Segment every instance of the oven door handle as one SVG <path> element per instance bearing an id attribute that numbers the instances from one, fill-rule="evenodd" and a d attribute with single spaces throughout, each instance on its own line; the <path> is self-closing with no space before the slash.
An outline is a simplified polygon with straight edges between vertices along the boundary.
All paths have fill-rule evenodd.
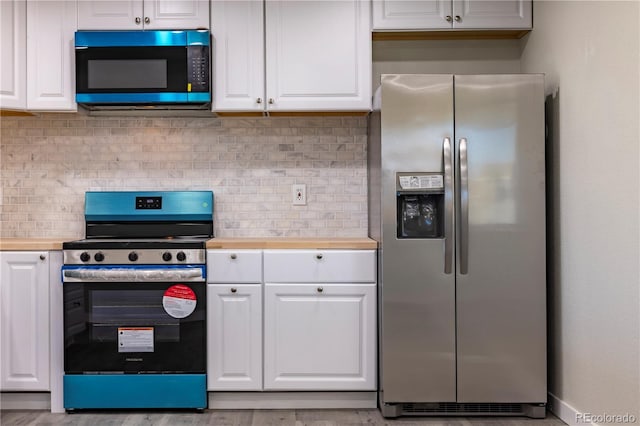
<path id="1" fill-rule="evenodd" d="M 85 268 L 63 269 L 63 282 L 157 282 L 182 281 L 203 281 L 205 278 L 202 267 L 192 267 L 194 268 L 168 269 L 150 268 L 146 269 L 118 268 L 101 269 L 91 268 Z"/>

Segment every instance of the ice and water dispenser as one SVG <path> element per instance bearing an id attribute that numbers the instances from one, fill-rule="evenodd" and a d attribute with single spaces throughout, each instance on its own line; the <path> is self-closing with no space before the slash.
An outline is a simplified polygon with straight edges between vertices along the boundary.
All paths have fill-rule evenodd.
<path id="1" fill-rule="evenodd" d="M 423 173 L 396 173 L 397 220 L 397 237 L 401 239 L 410 238 L 442 238 L 443 234 L 444 206 L 444 183 L 442 174 L 421 172 Z"/>

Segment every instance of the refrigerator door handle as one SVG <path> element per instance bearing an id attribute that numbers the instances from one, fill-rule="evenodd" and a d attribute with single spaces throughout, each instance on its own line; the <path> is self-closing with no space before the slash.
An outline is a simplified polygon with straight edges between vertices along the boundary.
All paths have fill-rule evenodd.
<path id="1" fill-rule="evenodd" d="M 467 138 L 461 138 L 459 141 L 459 158 L 460 194 L 460 223 L 459 227 L 460 237 L 460 246 L 459 250 L 460 254 L 460 274 L 467 274 L 468 270 L 468 255 L 469 247 L 468 243 L 469 233 L 468 217 L 469 213 L 468 180 Z"/>
<path id="2" fill-rule="evenodd" d="M 444 219 L 444 274 L 451 274 L 452 270 L 453 248 L 453 227 L 454 215 L 453 204 L 454 200 L 453 191 L 453 158 L 451 148 L 451 140 L 447 136 L 443 141 L 444 183 L 445 198 L 444 202 L 445 206 Z"/>

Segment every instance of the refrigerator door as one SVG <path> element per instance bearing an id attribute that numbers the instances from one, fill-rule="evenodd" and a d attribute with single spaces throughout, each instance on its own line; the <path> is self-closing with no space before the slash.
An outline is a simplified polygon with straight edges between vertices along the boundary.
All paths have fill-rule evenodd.
<path id="1" fill-rule="evenodd" d="M 546 402 L 545 192 L 544 119 L 544 88 L 542 75 L 478 76 L 455 76 L 456 146 L 459 209 L 457 213 L 457 273 L 456 277 L 457 319 L 457 402 Z"/>
<path id="2" fill-rule="evenodd" d="M 455 373 L 455 285 L 453 267 L 453 151 L 446 156 L 447 140 L 453 147 L 453 75 L 382 75 L 381 135 L 381 186 L 382 234 L 380 250 L 381 262 L 381 331 L 381 382 L 382 398 L 385 403 L 402 402 L 452 402 L 456 400 Z M 397 208 L 396 183 L 397 173 L 426 172 L 442 174 L 448 190 L 444 197 L 447 212 L 444 238 L 420 239 L 397 239 Z M 447 260 L 447 247 L 451 250 Z M 445 174 L 445 163 L 449 179 Z"/>

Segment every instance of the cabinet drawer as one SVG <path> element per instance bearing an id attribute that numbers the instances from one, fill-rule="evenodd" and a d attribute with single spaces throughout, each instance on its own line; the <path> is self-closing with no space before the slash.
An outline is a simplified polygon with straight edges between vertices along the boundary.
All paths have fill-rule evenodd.
<path id="1" fill-rule="evenodd" d="M 375 250 L 264 250 L 264 276 L 265 282 L 278 283 L 329 283 L 333 282 L 342 283 L 376 282 Z"/>
<path id="2" fill-rule="evenodd" d="M 209 250 L 207 253 L 207 281 L 210 283 L 262 283 L 262 250 Z"/>

